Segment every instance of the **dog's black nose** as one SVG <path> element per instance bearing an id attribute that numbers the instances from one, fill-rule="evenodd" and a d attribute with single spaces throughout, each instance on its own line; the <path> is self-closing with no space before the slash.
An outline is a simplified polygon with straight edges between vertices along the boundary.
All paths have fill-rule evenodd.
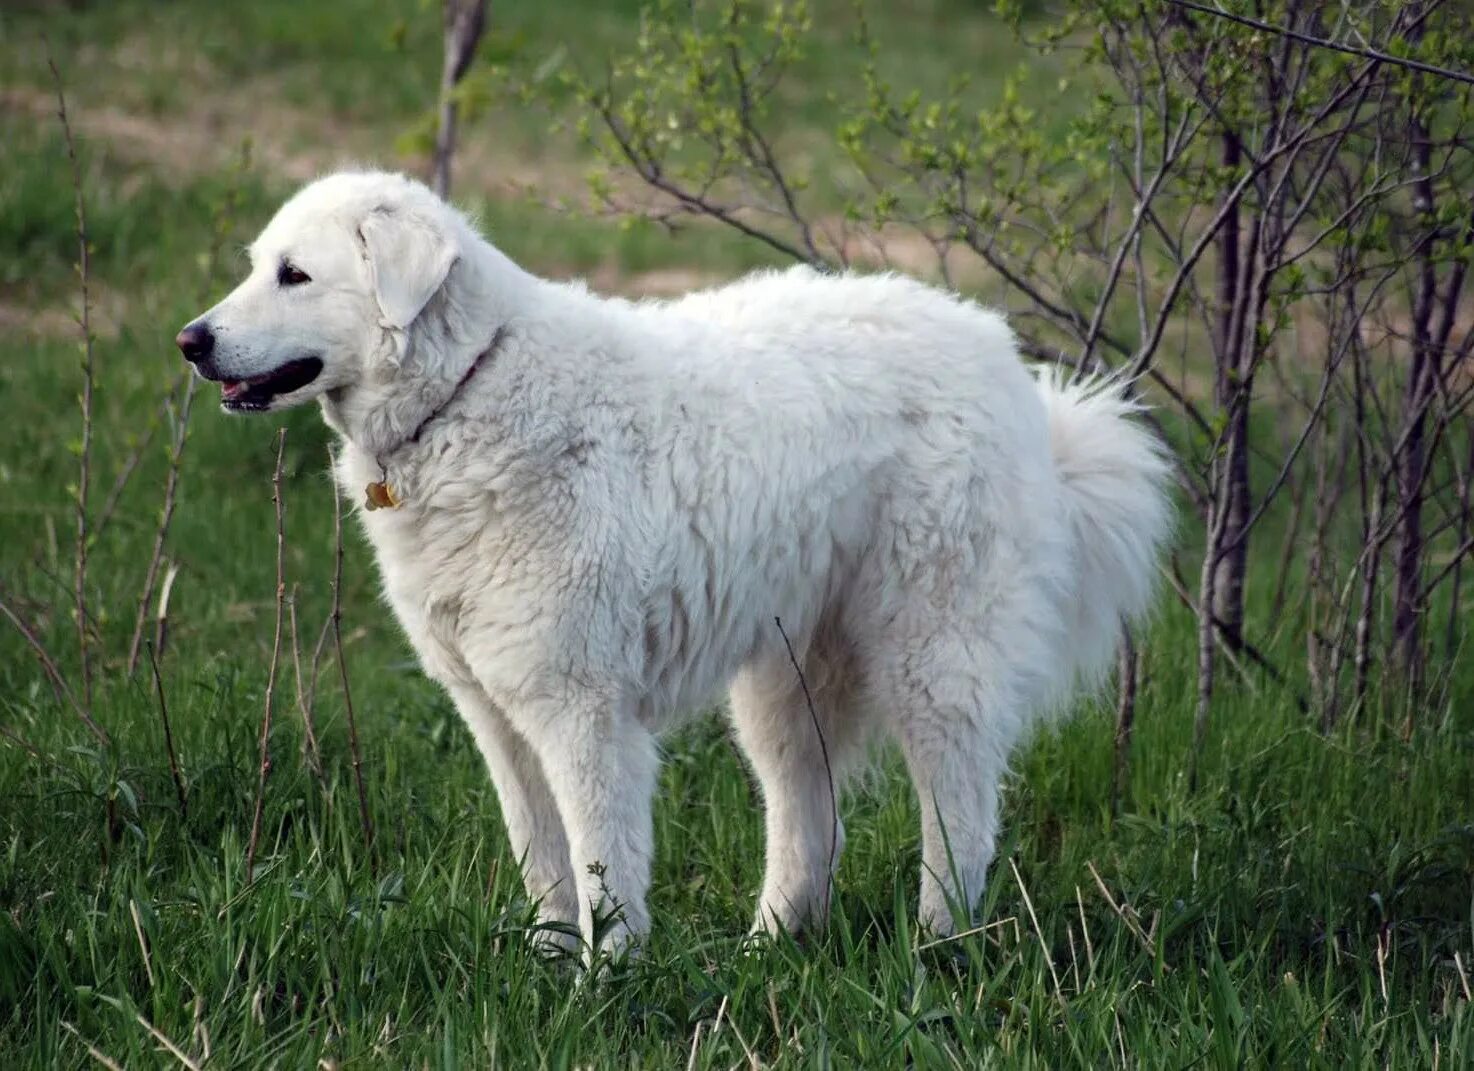
<path id="1" fill-rule="evenodd" d="M 215 340 L 214 335 L 204 323 L 192 323 L 179 332 L 175 341 L 186 360 L 196 365 L 211 355 Z"/>

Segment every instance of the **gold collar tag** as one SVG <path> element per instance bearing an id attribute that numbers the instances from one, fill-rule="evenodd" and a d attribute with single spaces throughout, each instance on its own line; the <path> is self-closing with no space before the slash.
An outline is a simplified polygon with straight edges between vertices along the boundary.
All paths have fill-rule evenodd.
<path id="1" fill-rule="evenodd" d="M 448 397 L 426 416 L 414 430 L 407 440 L 402 441 L 399 446 L 419 442 L 424 431 L 456 397 L 479 368 L 495 352 L 502 340 L 506 328 L 498 327 L 486 349 L 479 354 L 464 373 Z M 389 487 L 384 457 L 380 456 L 376 460 L 380 469 L 381 480 L 367 483 L 365 508 L 369 511 L 400 508 L 402 502 Z"/>
<path id="2" fill-rule="evenodd" d="M 367 484 L 365 508 L 370 511 L 381 509 L 391 509 L 398 508 L 402 502 L 396 497 L 387 482 L 377 481 Z"/>

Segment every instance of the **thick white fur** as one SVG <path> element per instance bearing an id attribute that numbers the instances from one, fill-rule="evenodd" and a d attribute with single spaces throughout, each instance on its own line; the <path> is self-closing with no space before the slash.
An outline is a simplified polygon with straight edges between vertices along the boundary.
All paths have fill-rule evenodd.
<path id="1" fill-rule="evenodd" d="M 618 907 L 615 945 L 646 931 L 658 733 L 729 688 L 731 720 L 766 802 L 767 862 L 756 927 L 798 929 L 826 913 L 832 840 L 839 835 L 818 735 L 775 621 L 780 619 L 806 672 L 831 763 L 840 773 L 874 728 L 901 745 L 922 810 L 921 922 L 944 933 L 977 901 L 995 847 L 1000 777 L 1025 728 L 1107 667 L 1122 619 L 1146 610 L 1156 556 L 1169 528 L 1166 458 L 1114 387 L 1072 387 L 1024 368 L 1004 320 L 967 301 L 899 276 L 769 272 L 673 301 L 630 303 L 528 275 L 481 238 L 464 218 L 414 181 L 382 173 L 343 173 L 314 182 L 285 205 L 253 246 L 253 274 L 203 319 L 216 334 L 218 375 L 245 378 L 311 353 L 325 361 L 320 378 L 272 407 L 316 398 L 344 443 L 336 475 L 343 494 L 358 502 L 383 466 L 402 507 L 360 514 L 381 568 L 386 595 L 428 673 L 449 691 L 484 755 L 540 915 L 592 935 L 594 911 Z M 275 272 L 284 256 L 313 281 L 283 289 Z M 462 387 L 461 378 L 498 334 L 497 346 Z M 438 407 L 418 443 L 406 440 Z"/>

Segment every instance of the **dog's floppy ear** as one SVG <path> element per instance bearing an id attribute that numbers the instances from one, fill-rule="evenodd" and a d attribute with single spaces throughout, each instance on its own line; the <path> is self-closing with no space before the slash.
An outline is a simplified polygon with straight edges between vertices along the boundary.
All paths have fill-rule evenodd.
<path id="1" fill-rule="evenodd" d="M 359 232 L 365 247 L 375 294 L 384 325 L 404 330 L 414 321 L 443 283 L 458 255 L 454 240 L 435 223 L 415 214 L 377 208 L 368 214 L 360 225 Z"/>

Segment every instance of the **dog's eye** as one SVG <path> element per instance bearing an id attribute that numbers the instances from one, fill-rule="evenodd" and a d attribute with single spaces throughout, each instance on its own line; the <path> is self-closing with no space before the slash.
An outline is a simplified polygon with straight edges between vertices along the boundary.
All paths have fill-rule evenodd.
<path id="1" fill-rule="evenodd" d="M 279 268 L 277 277 L 279 285 L 284 287 L 301 285 L 311 281 L 310 277 L 304 272 L 284 260 Z"/>

